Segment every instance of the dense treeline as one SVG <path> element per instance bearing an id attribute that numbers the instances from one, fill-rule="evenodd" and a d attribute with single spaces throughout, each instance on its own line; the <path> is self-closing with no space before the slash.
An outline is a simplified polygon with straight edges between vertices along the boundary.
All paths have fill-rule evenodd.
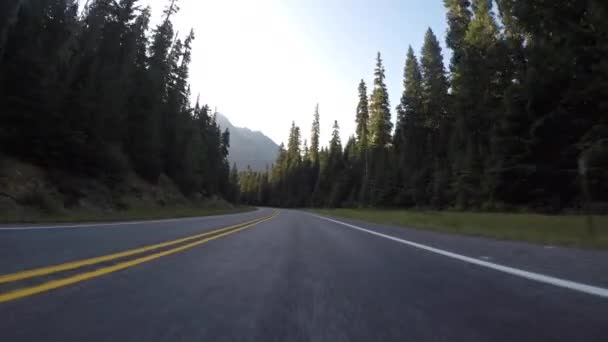
<path id="1" fill-rule="evenodd" d="M 240 175 L 241 200 L 247 203 L 287 206 L 386 206 L 489 209 L 500 210 L 523 207 L 552 211 L 580 207 L 590 201 L 597 203 L 608 202 L 608 49 L 608 6 L 601 0 L 572 0 L 552 1 L 530 0 L 444 0 L 449 28 L 446 37 L 447 46 L 453 51 L 449 66 L 445 67 L 441 48 L 433 32 L 428 29 L 419 57 L 410 46 L 405 60 L 403 93 L 396 107 L 396 124 L 393 130 L 382 59 L 378 54 L 371 93 L 363 81 L 359 85 L 359 102 L 356 108 L 356 134 L 343 147 L 338 134 L 338 122 L 334 123 L 332 138 L 327 148 L 319 148 L 319 112 L 315 112 L 310 147 L 301 147 L 302 134 L 297 126 L 292 126 L 287 147 L 282 145 L 275 165 L 267 172 L 258 173 L 247 170 Z"/>
<path id="2" fill-rule="evenodd" d="M 136 0 L 89 0 L 80 12 L 77 0 L 3 0 L 0 9 L 0 136 L 1 152 L 47 167 L 99 178 L 110 183 L 118 181 L 131 169 L 153 183 L 163 174 L 169 175 L 185 194 L 222 195 L 232 198 L 235 192 L 229 182 L 229 166 L 226 159 L 229 145 L 229 131 L 221 132 L 208 106 L 191 105 L 188 76 L 194 32 L 182 38 L 174 31 L 171 20 L 178 10 L 175 0 L 169 1 L 159 25 L 149 30 L 150 9 L 139 7 Z"/>

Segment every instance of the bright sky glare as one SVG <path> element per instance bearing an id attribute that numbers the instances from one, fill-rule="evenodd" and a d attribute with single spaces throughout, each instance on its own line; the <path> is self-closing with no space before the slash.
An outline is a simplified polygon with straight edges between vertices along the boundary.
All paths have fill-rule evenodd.
<path id="1" fill-rule="evenodd" d="M 172 20 L 180 36 L 185 36 L 192 27 L 195 31 L 190 79 L 194 98 L 199 93 L 203 102 L 223 113 L 236 125 L 262 131 L 278 143 L 286 141 L 292 120 L 301 127 L 304 139 L 309 139 L 311 122 L 316 102 L 320 105 L 322 141 L 325 145 L 328 141 L 333 120 L 339 121 L 343 143 L 354 131 L 358 81 L 363 78 L 371 91 L 376 52 L 380 51 L 384 59 L 392 113 L 402 93 L 402 78 L 405 55 L 409 44 L 419 53 L 426 28 L 431 27 L 443 45 L 446 28 L 443 0 L 179 0 L 180 11 Z M 158 22 L 169 0 L 140 0 L 141 5 L 151 4 L 152 9 L 152 26 Z M 444 57 L 449 52 L 444 49 Z"/>

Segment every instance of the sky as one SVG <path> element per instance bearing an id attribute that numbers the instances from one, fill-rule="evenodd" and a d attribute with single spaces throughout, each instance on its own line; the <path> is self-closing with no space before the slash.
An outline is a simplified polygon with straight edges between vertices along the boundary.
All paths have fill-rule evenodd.
<path id="1" fill-rule="evenodd" d="M 363 78 L 371 92 L 376 54 L 380 50 L 384 63 L 393 118 L 401 95 L 405 57 L 409 44 L 419 54 L 426 30 L 430 27 L 438 37 L 447 56 L 444 39 L 447 28 L 443 0 L 191 0 L 178 0 L 180 11 L 172 20 L 179 35 L 184 37 L 193 27 L 196 37 L 193 46 L 190 80 L 193 98 L 200 94 L 201 101 L 227 116 L 234 125 L 261 131 L 277 143 L 286 142 L 292 120 L 302 129 L 304 139 L 310 139 L 310 128 L 315 105 L 319 103 L 321 122 L 321 141 L 327 145 L 333 121 L 338 119 L 343 143 L 354 133 L 358 83 Z M 140 0 L 140 4 L 152 6 L 152 24 L 158 23 L 169 0 Z"/>

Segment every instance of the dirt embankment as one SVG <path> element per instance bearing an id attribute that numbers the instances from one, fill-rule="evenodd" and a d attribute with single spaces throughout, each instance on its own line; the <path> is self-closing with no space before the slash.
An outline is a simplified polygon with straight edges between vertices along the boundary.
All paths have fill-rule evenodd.
<path id="1" fill-rule="evenodd" d="M 200 196 L 191 200 L 185 197 L 171 179 L 165 176 L 161 176 L 157 184 L 152 184 L 131 173 L 118 183 L 110 186 L 99 180 L 75 176 L 62 171 L 46 170 L 38 166 L 8 158 L 0 158 L 0 221 L 35 221 L 48 216 L 51 220 L 55 217 L 68 217 L 73 214 L 85 212 L 89 214 L 94 213 L 101 215 L 145 208 L 150 209 L 172 207 L 196 206 L 217 208 L 221 207 L 230 208 L 230 204 L 220 199 L 204 199 Z"/>

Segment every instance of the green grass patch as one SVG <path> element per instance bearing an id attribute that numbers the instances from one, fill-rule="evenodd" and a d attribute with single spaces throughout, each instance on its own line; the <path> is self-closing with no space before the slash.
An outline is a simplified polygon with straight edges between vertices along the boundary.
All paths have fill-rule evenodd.
<path id="1" fill-rule="evenodd" d="M 608 248 L 608 216 L 593 216 L 593 229 L 589 230 L 586 216 L 564 215 L 485 213 L 439 211 L 423 211 L 368 209 L 320 209 L 313 211 L 319 214 L 349 218 L 383 224 L 387 224 L 449 233 L 479 236 L 508 240 L 524 241 L 543 244 L 599 248 Z"/>
<path id="2" fill-rule="evenodd" d="M 141 220 L 148 220 L 205 216 L 236 213 L 252 211 L 256 208 L 243 206 L 226 208 L 216 208 L 202 207 L 194 205 L 183 205 L 181 206 L 148 206 L 134 207 L 124 210 L 101 211 L 97 210 L 74 210 L 52 213 L 47 213 L 43 211 L 29 211 L 18 213 L 0 213 L 0 222 L 5 223 L 38 223 L 53 222 L 57 223 L 80 222 L 95 222 Z"/>

